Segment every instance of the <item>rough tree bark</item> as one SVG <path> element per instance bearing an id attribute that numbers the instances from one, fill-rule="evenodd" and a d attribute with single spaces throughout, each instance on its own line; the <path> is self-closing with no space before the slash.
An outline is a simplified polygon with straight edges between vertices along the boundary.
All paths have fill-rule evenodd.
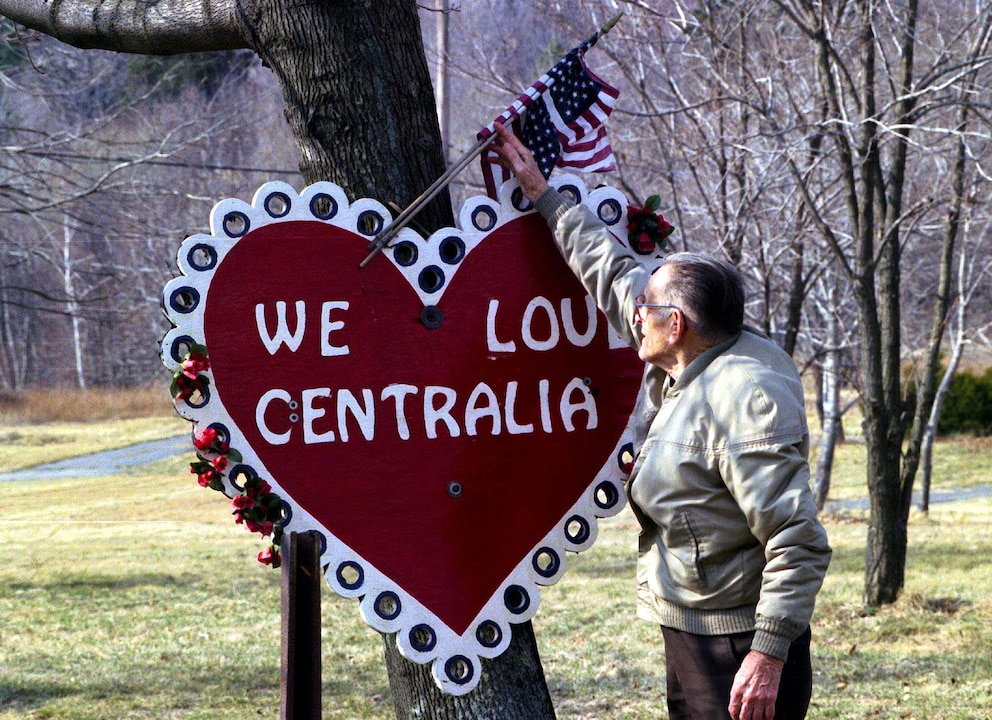
<path id="1" fill-rule="evenodd" d="M 145 54 L 166 54 L 251 48 L 277 76 L 284 92 L 286 116 L 298 146 L 301 170 L 308 183 L 327 179 L 343 187 L 351 197 L 368 197 L 405 206 L 445 171 L 434 99 L 414 0 L 338 0 L 301 4 L 286 0 L 163 0 L 153 4 L 138 0 L 84 0 L 69 2 L 38 0 L 0 0 L 0 14 L 75 46 Z M 500 658 L 486 663 L 481 685 L 466 697 L 455 699 L 440 692 L 431 680 L 429 667 L 416 665 L 400 657 L 391 637 L 384 644 L 396 717 L 471 720 L 506 718 L 541 720 L 555 717 L 530 624 L 514 627 L 512 645 Z M 431 231 L 454 222 L 450 200 L 445 192 L 416 217 L 419 224 Z"/>

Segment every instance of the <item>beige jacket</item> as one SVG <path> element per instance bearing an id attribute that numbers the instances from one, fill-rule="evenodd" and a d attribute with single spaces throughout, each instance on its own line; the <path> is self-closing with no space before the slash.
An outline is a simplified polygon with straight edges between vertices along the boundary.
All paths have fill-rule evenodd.
<path id="1" fill-rule="evenodd" d="M 640 524 L 638 575 L 639 616 L 666 626 L 702 635 L 756 631 L 752 649 L 785 659 L 790 642 L 807 629 L 831 554 L 808 483 L 808 435 L 801 383 L 793 360 L 760 332 L 747 328 L 738 336 L 713 347 L 694 360 L 674 383 L 661 369 L 648 365 L 635 418 L 638 447 L 627 493 Z M 551 190 L 535 203 L 553 227 L 560 251 L 617 331 L 636 348 L 641 341 L 640 326 L 633 324 L 634 298 L 642 292 L 650 274 L 630 251 L 615 240 L 593 214 L 583 207 L 569 208 L 560 195 Z"/>

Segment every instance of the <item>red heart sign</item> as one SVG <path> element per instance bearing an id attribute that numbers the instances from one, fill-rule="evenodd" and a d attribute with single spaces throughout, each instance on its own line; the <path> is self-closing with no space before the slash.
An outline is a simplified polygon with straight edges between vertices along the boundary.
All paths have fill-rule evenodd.
<path id="1" fill-rule="evenodd" d="M 595 519 L 620 510 L 624 437 L 643 367 L 633 351 L 612 341 L 605 321 L 560 257 L 541 217 L 480 199 L 469 202 L 468 229 L 446 229 L 425 241 L 407 230 L 385 255 L 359 270 L 369 239 L 388 215 L 369 200 L 348 205 L 337 186 L 315 185 L 299 197 L 284 186 L 271 183 L 260 190 L 252 207 L 224 201 L 214 213 L 215 236 L 187 239 L 179 261 L 188 274 L 167 288 L 167 300 L 183 289 L 196 293 L 196 301 L 169 305 L 178 327 L 166 340 L 167 356 L 180 338 L 205 343 L 212 368 L 211 398 L 202 408 L 187 409 L 196 420 L 221 422 L 253 470 L 269 478 L 288 502 L 296 522 L 318 528 L 325 537 L 329 581 L 341 594 L 366 597 L 362 614 L 377 629 L 400 632 L 400 648 L 415 659 L 444 659 L 435 676 L 443 688 L 460 693 L 478 682 L 475 655 L 490 656 L 509 642 L 505 624 L 530 618 L 539 599 L 533 583 L 554 583 L 564 570 L 564 549 L 582 549 L 592 542 Z"/>

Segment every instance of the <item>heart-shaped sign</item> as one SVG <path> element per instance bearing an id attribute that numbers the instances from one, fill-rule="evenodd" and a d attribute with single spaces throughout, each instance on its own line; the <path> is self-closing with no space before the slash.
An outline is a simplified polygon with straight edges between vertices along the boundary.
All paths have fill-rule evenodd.
<path id="1" fill-rule="evenodd" d="M 193 344 L 206 346 L 210 360 L 210 392 L 179 404 L 180 413 L 202 426 L 213 425 L 241 452 L 243 463 L 227 469 L 225 488 L 236 495 L 239 477 L 264 477 L 286 502 L 286 531 L 318 530 L 324 540 L 321 560 L 330 585 L 341 595 L 362 598 L 362 617 L 381 632 L 395 632 L 401 653 L 418 662 L 434 661 L 433 676 L 443 690 L 462 695 L 480 680 L 480 657 L 495 657 L 509 645 L 510 624 L 531 618 L 539 601 L 538 585 L 554 584 L 565 570 L 565 551 L 583 551 L 596 539 L 596 520 L 622 509 L 624 469 L 629 457 L 629 416 L 637 397 L 642 363 L 614 334 L 558 254 L 543 218 L 524 209 L 514 183 L 503 187 L 500 202 L 474 197 L 461 210 L 459 228 L 447 228 L 426 239 L 404 228 L 381 257 L 359 270 L 369 241 L 391 218 L 383 206 L 369 198 L 350 203 L 339 186 L 321 182 L 298 194 L 284 183 L 266 183 L 251 203 L 225 199 L 211 213 L 212 234 L 188 237 L 178 253 L 182 276 L 167 285 L 164 304 L 176 328 L 162 341 L 165 363 L 175 369 Z M 557 184 L 611 223 L 623 226 L 626 204 L 621 193 L 606 187 L 589 194 L 577 179 L 563 175 Z"/>

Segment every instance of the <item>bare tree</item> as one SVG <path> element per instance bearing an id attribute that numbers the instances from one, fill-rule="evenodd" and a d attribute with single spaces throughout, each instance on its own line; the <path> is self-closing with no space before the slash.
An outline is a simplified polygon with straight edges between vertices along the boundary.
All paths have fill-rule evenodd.
<path id="1" fill-rule="evenodd" d="M 984 214 L 988 180 L 982 150 L 989 137 L 988 103 L 978 89 L 990 84 L 992 3 L 851 0 L 832 4 L 802 0 L 705 0 L 660 4 L 615 0 L 632 16 L 608 46 L 629 93 L 614 115 L 625 122 L 614 142 L 625 165 L 620 181 L 632 191 L 651 179 L 668 184 L 669 211 L 684 234 L 681 242 L 717 249 L 741 266 L 759 292 L 748 313 L 785 344 L 812 358 L 814 329 L 799 326 L 797 310 L 829 257 L 856 299 L 858 371 L 857 383 L 864 412 L 870 513 L 865 572 L 865 603 L 874 606 L 894 601 L 903 587 L 909 510 L 925 425 L 935 396 L 938 362 L 945 329 L 960 206 L 969 196 L 972 211 Z M 982 177 L 982 189 L 963 192 L 962 179 Z M 907 396 L 905 368 L 910 368 L 917 393 Z"/>

